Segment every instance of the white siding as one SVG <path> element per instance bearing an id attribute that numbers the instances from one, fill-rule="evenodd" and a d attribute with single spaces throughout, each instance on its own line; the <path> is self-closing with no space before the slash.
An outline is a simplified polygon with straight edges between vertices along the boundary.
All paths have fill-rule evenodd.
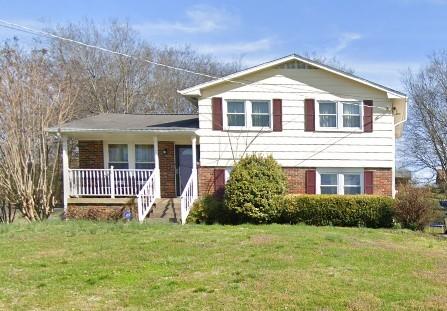
<path id="1" fill-rule="evenodd" d="M 229 166 L 246 153 L 255 153 L 271 154 L 282 166 L 293 167 L 373 167 L 392 168 L 394 163 L 394 151 L 395 145 L 393 116 L 391 112 L 392 104 L 386 93 L 319 69 L 269 69 L 244 77 L 243 81 L 251 85 L 240 85 L 232 83 L 226 83 L 203 90 L 199 103 L 201 166 Z M 283 132 L 236 131 L 232 132 L 212 130 L 211 98 L 215 96 L 225 99 L 235 99 L 248 100 L 281 98 L 283 107 Z M 304 98 L 313 98 L 317 100 L 357 100 L 372 99 L 374 103 L 374 129 L 373 133 L 353 132 L 304 132 Z"/>

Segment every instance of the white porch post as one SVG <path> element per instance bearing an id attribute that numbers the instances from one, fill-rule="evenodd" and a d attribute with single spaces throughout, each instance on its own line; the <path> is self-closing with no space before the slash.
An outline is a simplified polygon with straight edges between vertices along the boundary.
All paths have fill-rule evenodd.
<path id="1" fill-rule="evenodd" d="M 158 137 L 156 136 L 154 136 L 153 140 L 154 150 L 154 154 L 155 166 L 154 170 L 155 178 L 155 196 L 156 198 L 160 198 L 161 197 L 161 193 L 160 176 L 159 161 L 158 142 Z"/>
<path id="2" fill-rule="evenodd" d="M 64 211 L 66 214 L 67 210 L 69 193 L 69 169 L 68 148 L 68 140 L 66 136 L 62 136 L 62 155 L 63 177 L 63 197 Z"/>
<path id="3" fill-rule="evenodd" d="M 198 188 L 197 169 L 197 159 L 196 142 L 196 138 L 194 135 L 192 138 L 192 167 L 193 181 L 194 185 L 193 186 L 193 196 L 196 197 L 197 197 L 198 193 Z"/>

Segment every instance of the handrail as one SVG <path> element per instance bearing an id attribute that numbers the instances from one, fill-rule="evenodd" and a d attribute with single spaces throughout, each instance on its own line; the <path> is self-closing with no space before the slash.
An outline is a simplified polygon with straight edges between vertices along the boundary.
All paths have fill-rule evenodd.
<path id="1" fill-rule="evenodd" d="M 143 222 L 155 202 L 156 196 L 156 179 L 157 181 L 156 175 L 159 173 L 156 169 L 151 175 L 145 184 L 140 191 L 137 196 L 138 216 L 139 222 Z"/>
<path id="2" fill-rule="evenodd" d="M 190 211 L 193 204 L 197 198 L 198 197 L 197 190 L 197 171 L 195 170 L 194 169 L 181 195 L 181 224 L 185 224 Z"/>
<path id="3" fill-rule="evenodd" d="M 69 188 L 68 195 L 73 196 L 109 196 L 113 198 L 116 196 L 136 196 L 151 175 L 153 174 L 154 170 L 144 169 L 115 169 L 112 167 L 109 169 L 68 169 Z"/>

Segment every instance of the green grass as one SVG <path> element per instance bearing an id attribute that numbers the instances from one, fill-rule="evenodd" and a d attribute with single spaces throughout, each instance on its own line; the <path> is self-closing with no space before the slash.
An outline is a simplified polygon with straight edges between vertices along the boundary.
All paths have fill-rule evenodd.
<path id="1" fill-rule="evenodd" d="M 272 225 L 264 226 L 219 226 L 144 224 L 122 224 L 54 221 L 39 224 L 0 226 L 0 309 L 33 310 L 49 309 L 54 310 L 220 310 L 347 310 L 423 310 L 447 310 L 447 241 L 430 235 L 397 230 L 376 230 L 370 229 Z"/>

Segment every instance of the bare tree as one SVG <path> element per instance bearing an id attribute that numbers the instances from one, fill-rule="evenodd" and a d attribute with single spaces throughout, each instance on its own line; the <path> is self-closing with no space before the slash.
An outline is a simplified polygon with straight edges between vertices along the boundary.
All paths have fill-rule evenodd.
<path id="1" fill-rule="evenodd" d="M 435 177 L 438 169 L 445 174 L 447 171 L 447 51 L 442 51 L 432 55 L 429 60 L 429 64 L 418 72 L 408 72 L 404 79 L 405 86 L 409 95 L 410 108 L 408 121 L 406 125 L 406 130 L 404 138 L 404 150 L 406 158 L 406 165 L 414 167 L 416 169 L 430 169 Z"/>
<path id="2" fill-rule="evenodd" d="M 28 53 L 19 50 L 17 46 L 12 47 L 7 45 L 0 52 L 0 70 L 2 74 L 0 82 L 0 193 L 4 193 L 6 200 L 16 205 L 27 220 L 33 221 L 47 218 L 52 211 L 59 167 L 58 162 L 59 142 L 57 138 L 47 135 L 46 130 L 49 126 L 62 123 L 70 118 L 77 91 L 71 78 L 60 73 L 51 63 L 46 52 L 41 50 Z"/>
<path id="3" fill-rule="evenodd" d="M 180 48 L 161 48 L 155 47 L 140 39 L 138 33 L 132 29 L 128 23 L 114 21 L 104 26 L 99 26 L 89 20 L 78 24 L 71 24 L 57 27 L 54 32 L 61 36 L 129 55 L 140 59 L 129 58 L 82 46 L 64 41 L 52 41 L 50 52 L 55 63 L 81 86 L 81 92 L 77 101 L 78 117 L 100 112 L 134 113 L 165 112 L 173 113 L 182 112 L 193 112 L 196 108 L 190 102 L 178 94 L 176 90 L 181 89 L 209 80 L 209 78 L 154 65 L 140 60 L 145 59 L 172 66 L 178 67 L 219 77 L 239 69 L 239 63 L 222 63 L 214 60 L 211 56 L 199 54 L 188 47 Z"/>
<path id="4" fill-rule="evenodd" d="M 342 71 L 350 74 L 354 74 L 354 70 L 347 65 L 345 64 L 335 56 L 329 57 L 322 55 L 317 54 L 319 53 L 313 52 L 306 52 L 305 54 L 304 52 L 304 57 L 316 62 L 329 66 Z"/>

